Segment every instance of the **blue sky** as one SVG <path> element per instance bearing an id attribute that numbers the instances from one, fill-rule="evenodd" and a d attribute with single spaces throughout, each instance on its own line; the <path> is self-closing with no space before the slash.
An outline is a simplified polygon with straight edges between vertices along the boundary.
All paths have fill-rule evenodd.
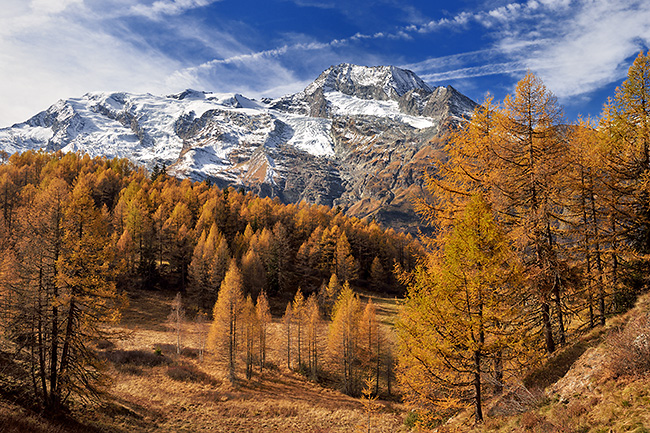
<path id="1" fill-rule="evenodd" d="M 394 65 L 411 69 L 431 85 L 452 85 L 471 98 L 481 102 L 488 91 L 500 101 L 529 69 L 539 75 L 565 108 L 567 120 L 574 121 L 579 114 L 598 116 L 606 99 L 624 79 L 629 66 L 639 52 L 650 48 L 650 2 L 646 0 L 541 0 L 513 1 L 305 0 L 2 0 L 0 31 L 0 127 L 23 121 L 62 98 L 77 97 L 89 91 L 121 91 L 166 94 L 189 88 L 218 92 L 238 92 L 250 97 L 275 97 L 301 90 L 328 66 L 344 62 L 366 65 Z"/>

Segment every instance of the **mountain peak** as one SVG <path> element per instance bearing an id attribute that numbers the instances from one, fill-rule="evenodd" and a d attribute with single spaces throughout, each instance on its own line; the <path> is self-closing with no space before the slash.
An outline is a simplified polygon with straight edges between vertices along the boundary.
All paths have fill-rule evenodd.
<path id="1" fill-rule="evenodd" d="M 207 93 L 204 91 L 199 91 L 192 89 L 188 88 L 182 92 L 174 94 L 168 95 L 166 97 L 179 100 L 190 99 L 204 99 Z"/>
<path id="2" fill-rule="evenodd" d="M 305 90 L 306 95 L 311 95 L 320 90 L 324 92 L 336 91 L 363 99 L 394 100 L 413 90 L 422 91 L 427 94 L 433 92 L 432 88 L 411 71 L 392 66 L 362 66 L 346 63 L 341 63 L 326 70 L 312 83 Z"/>

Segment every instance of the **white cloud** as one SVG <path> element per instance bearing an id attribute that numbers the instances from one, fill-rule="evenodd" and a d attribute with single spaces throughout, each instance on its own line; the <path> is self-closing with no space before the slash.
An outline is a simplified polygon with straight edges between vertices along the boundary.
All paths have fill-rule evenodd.
<path id="1" fill-rule="evenodd" d="M 537 70 L 548 86 L 561 98 L 567 98 L 591 92 L 606 84 L 621 80 L 626 74 L 625 62 L 629 57 L 650 46 L 650 4 L 644 1 L 597 0 L 582 3 L 576 13 L 559 24 L 554 38 L 528 53 L 524 52 L 519 54 L 531 69 Z"/>
<path id="2" fill-rule="evenodd" d="M 486 48 L 450 56 L 437 57 L 406 65 L 427 80 L 437 82 L 500 74 L 518 79 L 527 68 L 536 71 L 560 98 L 576 98 L 624 77 L 626 61 L 640 50 L 650 46 L 650 3 L 645 0 L 529 0 L 525 2 L 500 2 L 491 9 L 462 11 L 457 14 L 431 20 L 414 17 L 410 25 L 381 28 L 366 27 L 366 31 L 322 41 L 314 40 L 303 34 L 285 35 L 275 48 L 252 50 L 243 40 L 255 40 L 245 22 L 222 22 L 218 27 L 208 22 L 187 22 L 184 13 L 222 0 L 3 0 L 3 13 L 0 17 L 0 94 L 12 103 L 0 105 L 0 126 L 24 120 L 61 98 L 79 95 L 92 90 L 116 90 L 165 93 L 188 87 L 219 91 L 236 91 L 253 96 L 277 96 L 302 89 L 307 83 L 291 67 L 305 71 L 345 61 L 385 64 L 387 60 L 383 51 L 367 49 L 373 42 L 430 40 L 449 31 L 459 34 L 461 39 L 479 35 L 493 42 Z M 167 32 L 178 52 L 172 54 L 162 42 L 158 49 L 151 36 L 114 19 L 126 16 L 135 21 L 154 20 L 158 30 Z M 329 8 L 333 3 L 318 0 L 294 0 L 299 4 Z M 183 52 L 184 42 L 201 49 L 201 56 Z"/>
<path id="3" fill-rule="evenodd" d="M 33 11 L 41 13 L 49 14 L 53 14 L 61 12 L 65 10 L 68 6 L 76 4 L 82 4 L 84 0 L 32 0 L 30 6 Z"/>
<path id="4" fill-rule="evenodd" d="M 102 28 L 101 22 L 89 21 L 82 8 L 72 8 L 73 1 L 60 1 L 47 10 L 47 14 L 34 3 L 28 8 L 16 6 L 22 0 L 16 0 L 12 9 L 13 16 L 5 16 L 0 22 L 0 88 L 4 103 L 0 105 L 0 127 L 23 121 L 60 99 L 80 95 L 93 90 L 167 91 L 165 78 L 179 68 L 179 64 L 155 50 L 136 46 L 128 42 L 128 35 L 115 36 Z M 81 6 L 79 1 L 75 6 Z"/>
<path id="5" fill-rule="evenodd" d="M 523 71 L 530 69 L 537 73 L 554 93 L 564 100 L 592 92 L 607 84 L 622 80 L 626 72 L 626 61 L 641 50 L 650 48 L 650 2 L 643 0 L 530 0 L 525 4 L 512 3 L 490 10 L 459 14 L 456 20 L 439 20 L 420 26 L 409 26 L 407 30 L 423 33 L 436 31 L 440 26 L 473 21 L 488 29 L 488 34 L 495 41 L 491 49 L 445 57 L 428 59 L 409 66 L 427 80 L 436 81 L 501 74 L 513 74 L 518 79 Z"/>
<path id="6" fill-rule="evenodd" d="M 164 16 L 175 15 L 179 15 L 189 10 L 204 7 L 221 0 L 156 0 L 150 5 L 145 5 L 139 4 L 132 6 L 130 10 L 133 14 L 145 16 L 151 19 L 158 19 Z"/>
<path id="7" fill-rule="evenodd" d="M 422 74 L 420 76 L 423 80 L 435 83 L 445 82 L 451 80 L 455 80 L 493 75 L 518 73 L 527 70 L 527 67 L 523 64 L 519 62 L 506 62 L 502 63 L 496 63 L 479 66 L 470 67 L 434 73 Z"/>

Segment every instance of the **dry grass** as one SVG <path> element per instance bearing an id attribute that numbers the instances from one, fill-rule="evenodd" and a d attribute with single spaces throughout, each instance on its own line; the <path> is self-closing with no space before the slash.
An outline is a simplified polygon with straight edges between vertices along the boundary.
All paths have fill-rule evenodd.
<path id="1" fill-rule="evenodd" d="M 469 413 L 460 414 L 443 430 L 479 433 L 489 432 L 592 433 L 616 433 L 621 432 L 650 433 L 650 370 L 648 362 L 649 353 L 645 335 L 650 335 L 650 294 L 640 298 L 635 308 L 624 315 L 610 319 L 606 329 L 597 329 L 587 334 L 572 347 L 567 348 L 528 379 L 536 384 L 553 382 L 546 375 L 560 376 L 559 372 L 569 371 L 563 378 L 546 390 L 548 397 L 524 413 L 508 416 L 494 416 L 479 426 L 473 426 Z"/>
<path id="2" fill-rule="evenodd" d="M 180 432 L 184 431 L 193 432 L 209 431 L 224 432 L 238 431 L 255 432 L 293 431 L 326 432 L 352 431 L 365 420 L 364 408 L 359 401 L 335 391 L 307 381 L 299 374 L 277 370 L 265 372 L 264 377 L 255 376 L 250 382 L 242 379 L 233 387 L 227 380 L 222 365 L 213 359 L 207 358 L 202 364 L 194 360 L 181 359 L 171 366 L 160 365 L 146 369 L 143 373 L 131 374 L 114 365 L 110 368 L 115 380 L 110 393 L 125 409 L 122 415 L 115 418 L 119 427 L 126 427 L 137 421 L 145 431 Z M 401 407 L 383 401 L 380 412 L 373 417 L 373 432 L 396 432 L 402 427 Z M 169 371 L 181 371 L 179 378 Z"/>
<path id="3" fill-rule="evenodd" d="M 234 386 L 226 379 L 225 370 L 218 360 L 208 354 L 202 363 L 197 359 L 198 336 L 192 323 L 188 323 L 183 332 L 183 353 L 176 356 L 175 335 L 163 324 L 170 310 L 171 294 L 137 292 L 116 331 L 124 333 L 127 337 L 113 345 L 98 341 L 95 345 L 106 365 L 111 380 L 104 402 L 85 406 L 78 403 L 73 405 L 71 416 L 63 422 L 47 420 L 0 399 L 0 433 L 25 432 L 146 432 L 342 432 L 351 433 L 368 421 L 362 402 L 334 390 L 308 381 L 302 375 L 286 370 L 283 350 L 272 351 L 268 354 L 271 368 L 265 370 L 261 378 L 258 371 L 250 381 L 244 380 L 243 367 L 240 363 L 240 378 Z M 397 432 L 403 430 L 404 410 L 399 403 L 378 400 L 378 409 L 371 417 L 372 432 Z M 281 341 L 282 327 L 277 319 L 271 328 L 271 344 L 283 348 Z M 382 314 L 389 315 L 393 312 L 382 306 Z M 392 300 L 385 305 L 394 305 Z"/>
<path id="4" fill-rule="evenodd" d="M 631 318 L 629 322 L 623 327 L 612 330 L 608 336 L 606 347 L 608 355 L 608 366 L 616 376 L 632 376 L 650 373 L 650 312 L 647 314 Z"/>

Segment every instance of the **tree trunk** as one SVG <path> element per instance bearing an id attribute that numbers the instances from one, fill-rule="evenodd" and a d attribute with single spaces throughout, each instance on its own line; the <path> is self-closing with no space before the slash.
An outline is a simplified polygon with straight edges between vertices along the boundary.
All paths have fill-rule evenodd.
<path id="1" fill-rule="evenodd" d="M 562 308 L 561 301 L 561 291 L 560 289 L 561 285 L 560 276 L 556 273 L 553 288 L 554 300 L 556 312 L 558 323 L 559 340 L 559 344 L 563 346 L 566 344 L 566 337 L 564 325 L 564 321 Z"/>
<path id="2" fill-rule="evenodd" d="M 541 305 L 542 313 L 542 322 L 543 324 L 546 349 L 549 354 L 553 353 L 555 350 L 555 343 L 553 337 L 552 328 L 550 318 L 550 308 L 548 303 L 544 300 Z"/>
<path id="3" fill-rule="evenodd" d="M 502 352 L 500 349 L 496 354 L 493 362 L 494 376 L 494 380 L 495 384 L 494 391 L 495 395 L 500 395 L 503 391 L 503 365 Z"/>
<path id="4" fill-rule="evenodd" d="M 474 383 L 475 397 L 474 401 L 475 411 L 475 422 L 479 423 L 483 422 L 482 402 L 481 387 L 481 378 L 480 380 L 481 365 L 480 367 L 481 357 L 480 350 L 476 350 L 474 353 Z"/>

